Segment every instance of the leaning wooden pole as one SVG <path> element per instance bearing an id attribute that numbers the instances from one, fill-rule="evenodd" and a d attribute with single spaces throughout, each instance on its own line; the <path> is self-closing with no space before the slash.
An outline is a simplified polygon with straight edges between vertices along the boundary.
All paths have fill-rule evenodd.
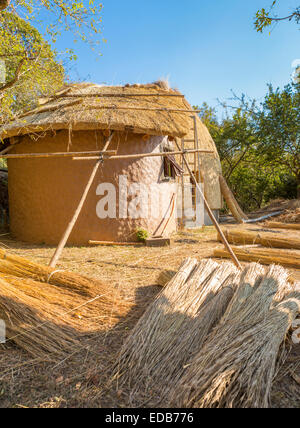
<path id="1" fill-rule="evenodd" d="M 79 203 L 74 213 L 72 218 L 67 227 L 49 264 L 50 267 L 55 267 L 67 242 L 70 235 L 79 216 L 93 182 L 100 165 L 101 165 L 104 159 L 99 159 L 93 168 L 87 184 L 85 188 Z M 103 152 L 106 151 L 113 137 L 114 133 L 112 132 L 105 145 Z"/>
<path id="2" fill-rule="evenodd" d="M 188 162 L 185 156 L 185 154 L 182 154 L 183 159 L 187 169 L 192 179 L 195 184 L 198 191 L 204 202 L 204 204 L 205 208 L 219 235 L 225 247 L 229 253 L 235 265 L 242 271 L 242 267 L 239 261 L 233 251 L 225 236 L 218 223 L 213 213 L 210 208 L 208 203 L 194 175 L 191 170 Z M 179 151 L 180 149 L 178 143 L 175 141 L 178 148 Z"/>

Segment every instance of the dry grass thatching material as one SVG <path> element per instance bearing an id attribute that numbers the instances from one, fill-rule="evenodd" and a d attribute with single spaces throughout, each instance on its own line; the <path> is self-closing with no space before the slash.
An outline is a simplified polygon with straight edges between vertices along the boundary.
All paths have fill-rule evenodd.
<path id="1" fill-rule="evenodd" d="M 121 317 L 125 315 L 131 306 L 124 304 L 123 311 L 118 312 L 119 307 L 118 302 L 120 297 L 117 291 L 111 291 L 111 297 L 115 299 L 115 304 L 112 300 L 110 311 L 104 309 L 101 300 L 101 295 L 90 298 L 81 295 L 68 290 L 59 288 L 49 284 L 40 282 L 27 278 L 21 278 L 6 274 L 0 273 L 0 278 L 14 288 L 18 290 L 24 295 L 31 299 L 36 299 L 33 309 L 42 310 L 43 304 L 51 305 L 52 311 L 64 320 L 63 324 L 68 326 L 76 330 L 76 334 L 97 331 L 103 327 L 105 328 L 113 326 Z M 0 291 L 0 301 L 1 299 L 1 289 Z M 52 321 L 55 321 L 55 316 Z"/>
<path id="2" fill-rule="evenodd" d="M 300 224 L 300 206 L 299 207 L 292 210 L 289 210 L 287 211 L 283 214 L 277 217 L 276 216 L 276 221 L 286 223 L 293 223 Z M 300 205 L 300 201 L 298 199 L 298 204 Z"/>
<path id="3" fill-rule="evenodd" d="M 182 265 L 178 272 L 171 280 L 139 321 L 132 333 L 122 348 L 117 364 L 117 376 L 120 376 L 120 383 L 131 387 L 133 401 L 156 390 L 160 396 L 153 400 L 161 400 L 161 396 L 167 393 L 168 385 L 181 376 L 184 366 L 188 361 L 193 352 L 197 351 L 205 339 L 207 332 L 218 322 L 225 310 L 228 303 L 232 296 L 238 272 L 232 263 L 220 265 L 210 260 L 206 260 L 199 263 L 193 259 L 187 259 Z"/>
<path id="4" fill-rule="evenodd" d="M 165 287 L 171 280 L 176 274 L 176 271 L 161 271 L 158 276 L 156 281 L 157 283 L 157 285 L 159 285 L 163 287 Z"/>
<path id="5" fill-rule="evenodd" d="M 45 266 L 31 261 L 27 259 L 0 249 L 0 274 L 6 274 L 24 278 L 30 278 L 38 281 L 43 282 L 75 292 L 85 296 L 92 297 L 96 295 L 102 294 L 104 298 L 109 295 L 111 291 L 108 285 L 99 280 L 87 278 L 87 277 L 70 272 Z M 110 305 L 111 301 L 107 304 Z"/>
<path id="6" fill-rule="evenodd" d="M 70 330 L 69 332 L 64 322 L 64 318 L 60 317 L 55 308 L 45 300 L 29 296 L 18 288 L 17 284 L 14 286 L 0 278 L 0 318 L 5 321 L 7 339 L 13 342 L 26 351 L 34 357 L 46 360 L 64 356 L 66 352 L 70 352 L 79 344 Z"/>
<path id="7" fill-rule="evenodd" d="M 300 199 L 287 200 L 283 199 L 275 199 L 270 202 L 267 206 L 265 206 L 254 214 L 258 217 L 259 217 L 265 214 L 280 211 L 286 211 L 280 216 L 284 217 L 287 213 L 292 212 L 300 208 Z"/>
<path id="8" fill-rule="evenodd" d="M 280 348 L 293 321 L 300 309 L 300 291 L 288 284 L 288 273 L 281 267 L 271 266 L 266 275 L 257 277 L 256 270 L 249 271 L 246 283 L 253 282 L 242 286 L 242 290 L 238 289 L 239 296 L 230 304 L 224 316 L 219 324 L 211 333 L 204 346 L 195 357 L 178 384 L 170 396 L 170 404 L 191 407 L 268 407 L 273 379 L 276 373 L 278 357 L 280 359 Z"/>
<path id="9" fill-rule="evenodd" d="M 130 311 L 133 305 L 124 300 L 116 289 L 99 281 L 90 279 L 70 272 L 58 271 L 5 252 L 0 249 L 0 255 L 6 259 L 0 259 L 0 318 L 7 323 L 7 338 L 35 357 L 47 359 L 64 354 L 78 345 L 78 339 L 80 335 L 99 331 L 104 328 L 111 328 Z"/>
<path id="10" fill-rule="evenodd" d="M 242 261 L 252 262 L 256 262 L 268 265 L 275 264 L 279 264 L 286 267 L 300 269 L 300 251 L 298 250 L 280 249 L 266 248 L 254 245 L 256 246 L 246 246 L 242 247 L 238 246 L 233 246 L 232 248 L 237 257 Z M 223 249 L 214 249 L 214 257 L 221 258 L 232 258 L 225 248 Z"/>
<path id="11" fill-rule="evenodd" d="M 166 135 L 182 137 L 189 131 L 191 120 L 189 111 L 191 107 L 177 91 L 164 89 L 156 84 L 149 85 L 117 86 L 111 87 L 85 83 L 86 84 L 73 84 L 51 98 L 43 101 L 43 106 L 25 114 L 20 118 L 4 127 L 0 131 L 0 138 L 5 138 L 50 130 L 69 129 L 76 130 L 109 129 L 119 131 L 126 131 L 151 135 Z"/>
<path id="12" fill-rule="evenodd" d="M 239 229 L 227 229 L 224 233 L 229 243 L 236 245 L 246 245 L 259 244 L 266 247 L 275 248 L 300 249 L 300 234 L 298 237 L 295 233 L 284 231 L 277 230 L 275 231 L 270 230 L 268 231 L 262 231 L 243 229 Z"/>
<path id="13" fill-rule="evenodd" d="M 295 223 L 281 222 L 277 222 L 275 221 L 271 222 L 271 221 L 264 223 L 264 227 L 269 228 L 275 228 L 293 230 L 300 230 L 300 216 L 299 218 L 299 222 Z"/>

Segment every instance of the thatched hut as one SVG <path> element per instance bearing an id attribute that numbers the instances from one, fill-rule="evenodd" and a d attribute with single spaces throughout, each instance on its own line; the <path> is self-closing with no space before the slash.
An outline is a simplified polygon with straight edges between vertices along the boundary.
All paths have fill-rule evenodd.
<path id="1" fill-rule="evenodd" d="M 86 152 L 101 151 L 110 132 L 115 131 L 109 150 L 115 150 L 118 155 L 126 155 L 146 153 L 159 153 L 168 149 L 171 139 L 187 137 L 191 131 L 191 107 L 180 93 L 155 84 L 118 87 L 109 87 L 90 84 L 76 84 L 68 86 L 51 98 L 40 100 L 40 106 L 0 129 L 0 138 L 7 144 L 13 144 L 8 156 L 19 154 L 49 154 L 65 152 Z M 143 228 L 153 235 L 171 234 L 176 228 L 176 205 L 177 183 L 167 171 L 163 157 L 150 157 L 107 160 L 99 170 L 84 206 L 68 242 L 75 245 L 83 245 L 90 241 L 136 241 L 136 229 Z M 34 243 L 57 244 L 73 214 L 96 160 L 75 160 L 70 157 L 58 157 L 39 158 L 31 157 L 8 159 L 9 181 L 10 226 L 12 234 L 18 239 Z M 217 210 L 221 208 L 221 197 L 218 179 L 220 164 L 215 146 L 205 126 L 198 119 L 198 128 L 200 148 L 212 150 L 213 154 L 201 154 L 205 179 L 205 192 L 212 209 Z M 171 160 L 171 166 L 176 169 L 177 164 Z"/>

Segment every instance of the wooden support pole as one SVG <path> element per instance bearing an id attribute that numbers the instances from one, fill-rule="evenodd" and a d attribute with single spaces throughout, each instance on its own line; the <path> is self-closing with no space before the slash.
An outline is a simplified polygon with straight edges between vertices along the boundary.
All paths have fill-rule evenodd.
<path id="1" fill-rule="evenodd" d="M 2 158 L 6 156 L 3 156 L 10 151 L 11 151 L 14 146 L 13 145 L 9 145 L 9 146 L 5 148 L 5 149 L 0 152 L 0 157 L 2 157 Z"/>
<path id="2" fill-rule="evenodd" d="M 182 211 L 181 224 L 182 228 L 184 228 L 185 222 L 185 188 L 184 175 L 182 175 L 181 178 L 182 200 Z M 182 152 L 184 152 L 184 139 L 182 139 L 181 142 Z M 184 171 L 184 162 L 182 157 L 182 168 Z"/>
<path id="3" fill-rule="evenodd" d="M 115 110 L 113 111 L 124 110 L 145 111 L 163 112 L 170 113 L 198 113 L 201 111 L 199 110 L 177 109 L 163 108 L 161 108 L 141 107 L 123 106 L 114 106 L 100 105 L 100 104 L 96 106 L 85 106 L 87 111 L 88 110 Z"/>
<path id="4" fill-rule="evenodd" d="M 149 157 L 162 157 L 172 155 L 178 155 L 201 152 L 202 153 L 214 153 L 213 151 L 209 150 L 198 150 L 190 149 L 192 150 L 176 151 L 171 152 L 151 153 L 134 154 L 130 155 L 116 155 L 108 156 L 104 155 L 104 159 L 107 160 L 130 159 Z M 86 157 L 79 157 L 75 156 L 74 155 L 73 160 L 96 160 L 99 158 L 97 157 L 88 156 Z"/>
<path id="5" fill-rule="evenodd" d="M 124 93 L 115 93 L 84 94 L 77 93 L 77 94 L 64 94 L 56 96 L 49 97 L 51 100 L 63 98 L 81 98 L 79 97 L 86 98 L 116 98 L 137 97 L 172 97 L 183 98 L 186 96 L 185 95 L 173 93 L 166 94 L 158 93 L 128 93 L 124 92 Z"/>
<path id="6" fill-rule="evenodd" d="M 58 261 L 70 235 L 79 216 L 88 194 L 100 165 L 104 160 L 99 158 L 93 169 L 90 176 L 79 203 L 74 213 L 72 218 L 67 227 L 49 264 L 49 266 L 54 268 Z M 105 152 L 109 145 L 113 137 L 114 132 L 112 132 L 105 145 L 103 152 Z"/>
<path id="7" fill-rule="evenodd" d="M 12 159 L 45 158 L 66 157 L 83 156 L 87 155 L 88 156 L 95 155 L 95 158 L 98 159 L 100 155 L 104 154 L 104 153 L 109 155 L 110 154 L 112 155 L 116 153 L 115 149 L 110 151 L 93 151 L 71 152 L 65 152 L 43 153 L 34 153 L 14 154 L 6 155 L 5 153 L 1 152 L 0 153 L 0 158 L 7 159 Z M 10 146 L 9 148 L 11 147 L 12 148 L 14 146 Z"/>
<path id="8" fill-rule="evenodd" d="M 96 241 L 90 240 L 89 243 L 89 245 L 98 246 L 145 246 L 145 243 L 137 242 L 122 242 L 104 241 Z"/>
<path id="9" fill-rule="evenodd" d="M 239 261 L 233 251 L 225 236 L 218 223 L 213 213 L 210 208 L 206 199 L 194 175 L 191 170 L 188 162 L 186 159 L 185 154 L 182 154 L 183 159 L 187 169 L 190 175 L 198 190 L 200 195 L 203 199 L 205 208 L 219 235 L 225 247 L 230 254 L 231 257 L 235 265 L 242 271 L 242 267 Z M 175 141 L 178 149 L 179 150 L 180 149 L 176 139 Z"/>

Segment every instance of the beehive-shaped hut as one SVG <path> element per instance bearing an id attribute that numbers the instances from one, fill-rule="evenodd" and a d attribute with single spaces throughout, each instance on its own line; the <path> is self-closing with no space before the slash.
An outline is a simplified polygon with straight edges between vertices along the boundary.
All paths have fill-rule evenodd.
<path id="1" fill-rule="evenodd" d="M 112 130 L 114 134 L 108 149 L 119 156 L 139 154 L 161 153 L 170 138 L 182 138 L 188 135 L 191 129 L 190 106 L 181 94 L 156 84 L 119 87 L 110 87 L 91 84 L 74 84 L 65 88 L 50 99 L 40 100 L 39 107 L 0 129 L 0 137 L 5 143 L 14 145 L 8 155 L 29 154 L 33 156 L 8 159 L 10 220 L 11 233 L 18 239 L 28 242 L 54 244 L 58 243 L 79 202 L 96 160 L 76 160 L 72 157 L 53 156 L 54 153 L 77 152 L 82 156 L 88 156 L 88 152 L 101 152 Z M 156 236 L 169 234 L 176 229 L 176 200 L 177 188 L 176 181 L 165 175 L 163 157 L 123 158 L 106 160 L 98 171 L 85 203 L 68 242 L 74 245 L 83 245 L 91 241 L 135 241 L 137 229 L 142 228 Z M 199 119 L 199 136 L 200 148 L 208 148 L 213 151 L 212 158 L 201 155 L 208 165 L 204 173 L 208 173 L 207 190 L 212 182 L 213 191 L 206 194 L 215 198 L 213 209 L 219 209 L 221 202 L 220 190 L 216 183 L 219 172 L 219 159 L 213 142 L 207 143 L 209 136 Z M 36 154 L 52 154 L 52 157 L 40 157 Z"/>

